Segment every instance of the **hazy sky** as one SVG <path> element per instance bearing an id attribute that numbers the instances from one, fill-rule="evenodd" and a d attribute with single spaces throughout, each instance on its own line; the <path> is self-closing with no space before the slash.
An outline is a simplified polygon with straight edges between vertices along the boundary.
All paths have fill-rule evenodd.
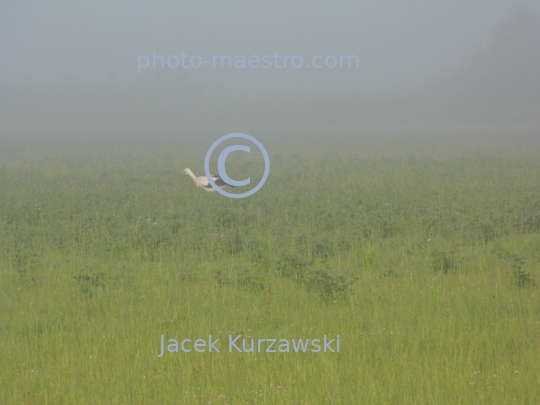
<path id="1" fill-rule="evenodd" d="M 356 54 L 360 60 L 360 68 L 351 75 L 338 70 L 326 71 L 324 77 L 340 76 L 347 84 L 387 89 L 417 85 L 435 77 L 448 68 L 460 63 L 472 54 L 476 47 L 484 45 L 498 24 L 519 4 L 540 9 L 539 1 L 430 1 L 288 2 L 257 3 L 253 2 L 99 2 L 14 2 L 2 2 L 0 10 L 0 69 L 2 82 L 33 83 L 48 83 L 52 81 L 71 81 L 82 84 L 105 80 L 128 80 L 137 78 L 137 55 L 159 52 L 165 55 L 180 54 L 182 50 L 188 55 L 239 54 L 299 54 L 306 58 L 318 54 Z M 291 69 L 281 75 L 284 80 L 300 76 L 315 76 L 320 72 Z M 223 71 L 202 69 L 190 73 L 208 78 L 225 76 Z M 276 72 L 258 71 L 260 76 Z"/>
<path id="2" fill-rule="evenodd" d="M 540 11 L 540 1 L 453 1 L 264 2 L 46 2 L 4 1 L 0 3 L 0 83 L 1 87 L 39 86 L 50 90 L 72 86 L 84 92 L 89 89 L 99 93 L 102 85 L 111 88 L 143 83 L 149 89 L 175 83 L 186 89 L 203 89 L 208 93 L 238 93 L 256 98 L 262 94 L 288 98 L 311 92 L 332 95 L 353 91 L 366 94 L 393 94 L 419 90 L 468 62 L 474 53 L 485 47 L 497 28 L 519 6 Z M 204 64 L 199 68 L 147 68 L 138 73 L 138 57 L 155 52 L 164 56 L 181 55 L 182 51 L 191 56 L 200 55 L 203 60 L 211 60 L 214 54 L 243 55 L 299 55 L 304 59 L 302 68 L 219 69 Z M 321 55 L 320 63 L 327 55 L 357 55 L 359 62 L 358 69 L 306 68 L 314 55 Z M 8 102 L 4 97 L 1 108 L 5 109 Z M 144 95 L 137 89 L 134 97 Z M 165 102 L 172 97 L 164 94 Z"/>

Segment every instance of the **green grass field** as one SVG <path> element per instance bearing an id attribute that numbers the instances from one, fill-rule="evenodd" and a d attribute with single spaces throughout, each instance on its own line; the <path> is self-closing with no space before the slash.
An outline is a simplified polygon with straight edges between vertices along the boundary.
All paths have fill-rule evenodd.
<path id="1" fill-rule="evenodd" d="M 154 147 L 113 145 L 109 148 L 5 148 L 0 154 L 0 404 L 8 404 L 500 404 L 540 404 L 540 151 L 511 149 L 512 139 L 486 152 L 481 145 L 444 154 L 451 141 L 433 138 L 404 153 L 383 154 L 386 145 L 335 150 L 315 146 L 303 153 L 302 143 L 290 147 L 266 141 L 272 164 L 268 182 L 258 193 L 246 199 L 230 199 L 195 188 L 189 178 L 180 187 L 177 183 L 185 166 L 202 176 L 204 152 L 210 144 Z M 249 339 L 319 339 L 340 337 L 340 352 L 228 352 L 228 335 Z M 172 340 L 219 338 L 220 353 L 166 353 L 159 358 L 161 334 Z M 233 161 L 230 174 L 258 166 L 252 160 Z"/>

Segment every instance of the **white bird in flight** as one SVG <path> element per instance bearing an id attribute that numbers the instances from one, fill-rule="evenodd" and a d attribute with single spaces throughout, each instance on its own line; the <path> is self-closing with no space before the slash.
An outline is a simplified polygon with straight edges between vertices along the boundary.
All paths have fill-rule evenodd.
<path id="1" fill-rule="evenodd" d="M 203 188 L 208 192 L 212 192 L 216 190 L 213 187 L 206 176 L 195 176 L 193 172 L 188 168 L 183 170 L 183 175 L 180 181 L 181 184 L 184 179 L 188 174 L 193 180 L 197 188 L 198 187 Z M 212 179 L 217 186 L 221 188 L 226 186 L 231 187 L 235 187 L 228 184 L 223 181 L 220 177 L 216 175 L 212 175 Z"/>

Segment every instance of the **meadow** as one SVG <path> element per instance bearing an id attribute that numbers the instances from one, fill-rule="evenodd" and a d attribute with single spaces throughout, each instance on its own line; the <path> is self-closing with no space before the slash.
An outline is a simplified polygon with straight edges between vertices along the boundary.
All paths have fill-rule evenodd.
<path id="1" fill-rule="evenodd" d="M 467 143 L 437 136 L 412 142 L 349 139 L 343 149 L 314 144 L 262 140 L 271 156 L 270 179 L 258 193 L 245 199 L 230 199 L 195 188 L 190 179 L 178 185 L 183 168 L 189 167 L 202 176 L 205 149 L 212 142 L 156 143 L 39 147 L 26 144 L 2 148 L 0 159 L 0 403 L 5 404 L 447 404 L 540 404 L 540 149 L 536 143 L 518 149 L 519 142 L 510 136 L 498 140 Z M 340 352 L 228 353 L 226 341 L 229 335 L 251 338 L 316 339 L 340 337 Z M 167 339 L 221 338 L 221 353 L 166 353 L 159 358 L 161 334 Z M 256 160 L 232 160 L 231 174 L 256 167 Z"/>

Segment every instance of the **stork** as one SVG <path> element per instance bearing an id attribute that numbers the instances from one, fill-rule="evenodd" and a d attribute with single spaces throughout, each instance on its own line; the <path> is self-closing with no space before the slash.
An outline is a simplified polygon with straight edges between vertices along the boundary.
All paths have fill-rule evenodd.
<path id="1" fill-rule="evenodd" d="M 206 176 L 195 176 L 193 172 L 188 168 L 183 171 L 183 175 L 180 181 L 181 184 L 187 174 L 192 178 L 197 188 L 198 187 L 203 188 L 208 192 L 212 192 L 216 190 L 213 187 Z M 228 184 L 223 181 L 220 177 L 216 175 L 212 175 L 212 179 L 217 186 L 221 188 L 226 186 L 231 187 L 235 187 Z"/>

